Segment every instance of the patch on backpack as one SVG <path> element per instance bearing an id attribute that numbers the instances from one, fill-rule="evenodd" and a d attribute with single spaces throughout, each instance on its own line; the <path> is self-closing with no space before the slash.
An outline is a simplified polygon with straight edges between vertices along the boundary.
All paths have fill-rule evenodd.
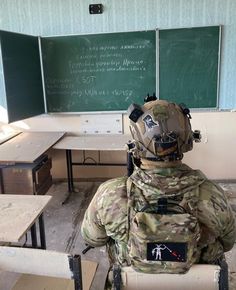
<path id="1" fill-rule="evenodd" d="M 186 262 L 187 256 L 187 243 L 183 243 L 165 242 L 158 242 L 156 243 L 147 243 L 147 260 L 150 261 L 162 261 L 181 262 Z"/>

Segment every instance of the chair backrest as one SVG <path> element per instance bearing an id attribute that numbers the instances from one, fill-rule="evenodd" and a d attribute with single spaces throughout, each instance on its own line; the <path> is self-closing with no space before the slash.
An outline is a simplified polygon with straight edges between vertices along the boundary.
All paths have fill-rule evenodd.
<path id="1" fill-rule="evenodd" d="M 217 265 L 199 265 L 193 265 L 187 273 L 183 274 L 150 274 L 142 273 L 134 271 L 131 267 L 125 267 L 121 268 L 121 273 L 122 287 L 120 288 L 116 286 L 115 289 L 130 290 L 156 290 L 160 289 L 171 290 L 177 289 L 186 290 L 203 290 L 201 289 L 213 290 L 226 289 L 224 288 L 220 288 L 219 284 L 221 267 Z M 117 286 L 120 283 L 116 283 Z M 113 275 L 116 276 L 117 281 L 117 275 Z"/>
<path id="2" fill-rule="evenodd" d="M 30 274 L 44 276 L 63 278 L 72 279 L 74 280 L 75 290 L 82 290 L 82 279 L 81 260 L 79 255 L 73 256 L 69 254 L 52 251 L 36 249 L 0 246 L 0 270 L 12 272 Z"/>

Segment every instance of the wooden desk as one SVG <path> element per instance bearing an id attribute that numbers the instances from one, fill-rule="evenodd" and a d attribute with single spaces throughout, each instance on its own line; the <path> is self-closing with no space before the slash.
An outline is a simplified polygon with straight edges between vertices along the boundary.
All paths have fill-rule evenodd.
<path id="1" fill-rule="evenodd" d="M 65 134 L 61 132 L 24 132 L 0 145 L 0 193 L 13 194 L 45 194 L 51 185 L 52 183 L 52 177 L 50 173 L 51 165 L 51 160 L 48 156 L 44 154 L 49 149 Z"/>
<path id="2" fill-rule="evenodd" d="M 64 134 L 63 132 L 23 132 L 15 137 L 0 145 L 0 162 L 4 164 L 15 163 L 32 163 L 42 155 L 60 139 Z"/>
<path id="3" fill-rule="evenodd" d="M 62 149 L 66 150 L 67 173 L 68 183 L 68 192 L 74 192 L 73 175 L 73 165 L 79 165 L 94 166 L 99 165 L 112 166 L 116 166 L 127 165 L 125 164 L 101 163 L 99 159 L 99 163 L 78 163 L 72 161 L 72 157 L 71 150 L 83 150 L 107 151 L 127 151 L 125 144 L 131 139 L 131 135 L 105 135 L 101 136 L 95 135 L 97 136 L 66 136 L 63 138 L 52 147 L 55 149 Z"/>
<path id="4" fill-rule="evenodd" d="M 16 136 L 22 132 L 17 131 L 19 132 L 15 132 L 5 133 L 0 132 L 0 145 L 15 137 Z"/>
<path id="5" fill-rule="evenodd" d="M 52 196 L 26 195 L 14 195 L 0 194 L 0 242 L 6 242 L 13 243 L 18 242 L 29 229 L 31 229 L 32 247 L 37 248 L 37 238 L 36 227 L 35 223 L 38 218 L 39 221 L 39 226 L 40 240 L 41 244 L 40 248 L 46 249 L 46 242 L 44 225 L 43 216 L 43 211 L 49 202 Z"/>

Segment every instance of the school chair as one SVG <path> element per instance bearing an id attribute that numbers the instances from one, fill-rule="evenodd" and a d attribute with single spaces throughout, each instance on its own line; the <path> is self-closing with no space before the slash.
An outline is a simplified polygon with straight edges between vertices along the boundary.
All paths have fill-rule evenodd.
<path id="1" fill-rule="evenodd" d="M 24 248 L 0 246 L 0 270 L 11 272 L 29 274 L 31 275 L 22 275 L 15 285 L 12 289 L 17 290 L 19 289 L 30 290 L 38 288 L 47 290 L 52 289 L 59 289 L 53 285 L 54 282 L 60 285 L 60 289 L 67 290 L 73 289 L 76 290 L 83 290 L 82 279 L 82 269 L 80 255 L 70 255 L 70 254 L 38 249 Z M 74 287 L 71 288 L 71 281 L 68 282 L 68 279 L 73 280 Z M 46 277 L 63 278 L 65 279 L 49 279 Z M 22 278 L 25 281 L 21 281 Z M 51 285 L 46 285 L 48 283 Z"/>
<path id="2" fill-rule="evenodd" d="M 119 266 L 115 265 L 113 269 L 113 274 L 115 290 L 164 290 L 162 289 L 169 290 L 201 290 L 205 289 L 210 290 L 228 290 L 228 264 L 224 261 L 219 261 L 221 262 L 217 265 L 196 264 L 192 266 L 188 272 L 184 274 L 170 274 L 166 273 L 158 274 L 149 274 L 137 272 L 130 267 L 126 267 L 120 268 Z"/>

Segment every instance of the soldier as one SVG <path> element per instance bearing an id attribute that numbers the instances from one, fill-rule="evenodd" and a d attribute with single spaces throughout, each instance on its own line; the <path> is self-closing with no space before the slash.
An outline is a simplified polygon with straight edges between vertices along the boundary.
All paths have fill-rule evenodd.
<path id="1" fill-rule="evenodd" d="M 218 185 L 207 179 L 201 171 L 192 169 L 181 162 L 184 153 L 192 150 L 194 140 L 199 141 L 199 134 L 192 132 L 189 111 L 185 106 L 172 103 L 162 100 L 155 100 L 146 103 L 141 107 L 135 104 L 131 105 L 128 111 L 131 133 L 134 140 L 132 151 L 134 160 L 139 160 L 139 167 L 134 163 L 134 171 L 130 177 L 125 176 L 107 181 L 99 187 L 85 214 L 81 229 L 83 237 L 88 244 L 95 247 L 108 245 L 108 251 L 111 264 L 117 264 L 121 266 L 131 266 L 137 271 L 149 273 L 185 273 L 193 263 L 214 263 L 233 247 L 236 236 L 234 216 L 223 191 Z M 160 256 L 156 260 L 156 250 Z"/>

